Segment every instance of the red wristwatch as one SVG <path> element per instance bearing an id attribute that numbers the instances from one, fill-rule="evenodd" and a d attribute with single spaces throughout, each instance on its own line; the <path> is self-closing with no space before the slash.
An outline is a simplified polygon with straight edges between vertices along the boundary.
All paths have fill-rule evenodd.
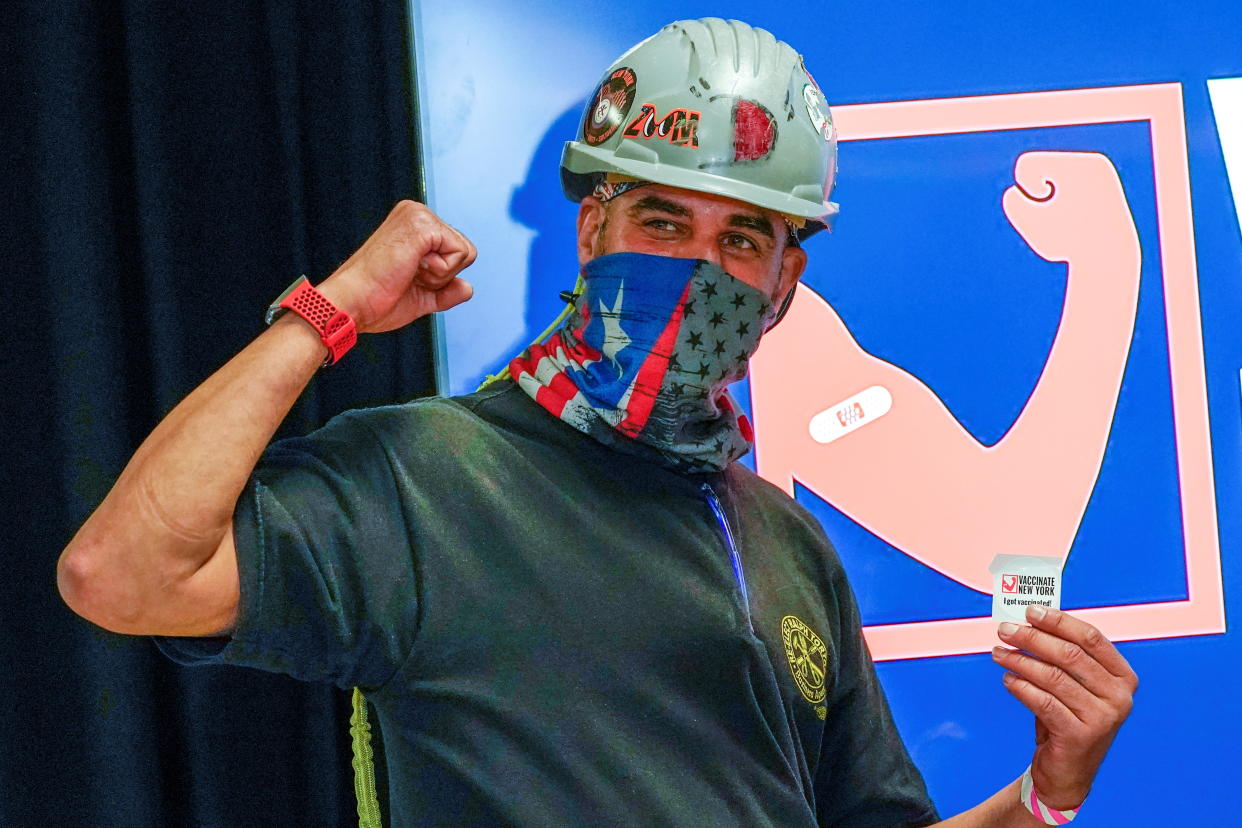
<path id="1" fill-rule="evenodd" d="M 337 308 L 302 276 L 286 289 L 267 309 L 265 320 L 269 326 L 288 308 L 304 319 L 320 334 L 321 340 L 329 352 L 324 361 L 323 366 L 334 364 L 357 342 L 356 324 L 347 313 Z"/>

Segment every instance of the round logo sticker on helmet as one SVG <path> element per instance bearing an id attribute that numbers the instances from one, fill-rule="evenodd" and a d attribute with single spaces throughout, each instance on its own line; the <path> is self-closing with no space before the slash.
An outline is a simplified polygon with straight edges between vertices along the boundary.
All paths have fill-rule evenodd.
<path id="1" fill-rule="evenodd" d="M 608 140 L 622 124 L 634 101 L 636 92 L 636 76 L 634 71 L 627 67 L 618 67 L 599 85 L 587 111 L 583 127 L 584 141 L 591 146 L 597 146 Z"/>
<path id="2" fill-rule="evenodd" d="M 816 129 L 823 137 L 825 141 L 831 141 L 834 135 L 833 126 L 828 115 L 829 110 L 827 102 L 822 93 L 814 84 L 805 84 L 803 88 L 803 95 L 809 118 Z"/>

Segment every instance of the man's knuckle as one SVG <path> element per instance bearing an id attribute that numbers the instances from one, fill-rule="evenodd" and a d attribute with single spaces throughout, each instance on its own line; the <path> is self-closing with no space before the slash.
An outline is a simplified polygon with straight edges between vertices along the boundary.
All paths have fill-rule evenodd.
<path id="1" fill-rule="evenodd" d="M 394 213 L 404 229 L 413 230 L 426 224 L 430 211 L 422 204 L 407 199 L 398 203 Z"/>
<path id="2" fill-rule="evenodd" d="M 1101 646 L 1105 641 L 1104 637 L 1096 627 L 1088 625 L 1084 633 L 1083 639 L 1086 646 L 1093 649 Z"/>
<path id="3" fill-rule="evenodd" d="M 1064 662 L 1071 665 L 1078 664 L 1083 660 L 1085 653 L 1083 649 L 1076 644 L 1067 641 L 1062 647 L 1061 657 Z"/>

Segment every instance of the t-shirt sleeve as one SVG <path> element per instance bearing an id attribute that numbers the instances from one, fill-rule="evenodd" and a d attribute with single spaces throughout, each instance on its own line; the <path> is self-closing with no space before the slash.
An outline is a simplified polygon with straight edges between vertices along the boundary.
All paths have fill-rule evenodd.
<path id="1" fill-rule="evenodd" d="M 839 672 L 833 693 L 827 704 L 828 711 L 816 781 L 817 820 L 821 826 L 848 826 L 852 828 L 889 828 L 930 825 L 940 820 L 919 771 L 913 763 L 898 732 L 862 634 L 860 616 L 850 587 L 842 572 L 834 583 L 840 615 Z"/>
<path id="2" fill-rule="evenodd" d="M 418 615 L 416 564 L 393 468 L 376 433 L 363 422 L 364 412 L 348 412 L 310 436 L 276 442 L 264 453 L 235 508 L 234 529 L 240 580 L 240 600 L 237 624 L 227 636 L 202 638 L 157 637 L 156 644 L 167 656 L 182 664 L 236 664 L 281 673 L 305 680 L 330 681 L 341 687 L 379 688 L 395 673 L 412 646 Z"/>

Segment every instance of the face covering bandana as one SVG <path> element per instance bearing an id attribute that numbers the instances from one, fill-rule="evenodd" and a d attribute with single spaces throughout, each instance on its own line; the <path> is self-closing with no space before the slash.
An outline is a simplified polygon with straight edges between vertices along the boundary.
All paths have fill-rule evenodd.
<path id="1" fill-rule="evenodd" d="M 553 415 L 607 445 L 627 451 L 632 440 L 653 448 L 672 466 L 690 472 L 719 471 L 749 450 L 754 435 L 725 388 L 746 375 L 747 363 L 775 314 L 768 297 L 709 262 L 633 253 L 620 253 L 597 257 L 584 267 L 585 288 L 566 323 L 543 343 L 534 345 L 510 363 L 510 374 L 526 393 Z"/>

